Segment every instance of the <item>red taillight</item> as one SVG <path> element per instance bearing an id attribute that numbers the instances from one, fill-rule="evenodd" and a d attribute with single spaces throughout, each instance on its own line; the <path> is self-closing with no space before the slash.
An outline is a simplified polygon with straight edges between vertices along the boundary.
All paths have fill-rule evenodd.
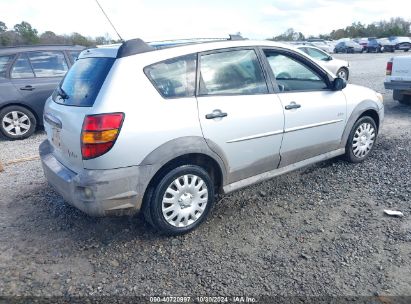
<path id="1" fill-rule="evenodd" d="M 386 71 L 386 75 L 389 76 L 392 74 L 393 63 L 392 61 L 388 61 L 387 64 Z"/>
<path id="2" fill-rule="evenodd" d="M 113 114 L 105 114 L 89 116 L 86 117 L 83 126 L 83 130 L 90 131 L 97 131 L 117 129 L 121 126 L 123 120 L 124 114 L 122 113 L 115 113 Z"/>
<path id="3" fill-rule="evenodd" d="M 103 114 L 86 116 L 84 120 L 81 137 L 82 155 L 83 159 L 90 159 L 95 158 L 104 154 L 110 150 L 114 144 L 117 138 L 124 119 L 124 113 L 112 113 L 110 114 Z"/>

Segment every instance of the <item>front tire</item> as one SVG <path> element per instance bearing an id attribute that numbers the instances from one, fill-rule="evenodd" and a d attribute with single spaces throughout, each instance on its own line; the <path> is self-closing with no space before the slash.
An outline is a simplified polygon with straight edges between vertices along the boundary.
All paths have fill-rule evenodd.
<path id="1" fill-rule="evenodd" d="M 214 185 L 209 175 L 203 168 L 193 165 L 184 165 L 176 168 L 167 173 L 159 182 L 156 186 L 149 204 L 150 212 L 150 222 L 157 230 L 164 234 L 171 235 L 180 235 L 191 231 L 198 227 L 206 218 L 212 208 L 214 201 Z"/>
<path id="2" fill-rule="evenodd" d="M 349 77 L 349 73 L 348 69 L 343 67 L 344 68 L 340 68 L 337 72 L 337 76 L 346 80 L 347 82 Z"/>
<path id="3" fill-rule="evenodd" d="M 7 138 L 13 140 L 19 140 L 27 138 L 32 135 L 35 131 L 37 123 L 36 119 L 32 112 L 26 108 L 19 106 L 13 106 L 4 107 L 0 112 L 0 132 Z"/>
<path id="4" fill-rule="evenodd" d="M 345 151 L 346 149 L 345 156 L 346 160 L 353 163 L 358 163 L 364 161 L 370 154 L 374 147 L 374 146 L 378 132 L 378 129 L 375 122 L 372 118 L 368 116 L 364 116 L 359 119 L 354 125 L 351 131 L 347 141 Z"/>

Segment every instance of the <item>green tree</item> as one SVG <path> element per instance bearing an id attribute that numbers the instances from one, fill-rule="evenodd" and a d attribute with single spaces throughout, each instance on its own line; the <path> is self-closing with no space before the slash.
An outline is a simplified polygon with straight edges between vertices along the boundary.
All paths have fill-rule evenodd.
<path id="1" fill-rule="evenodd" d="M 70 43 L 66 37 L 61 35 L 58 35 L 51 31 L 47 31 L 43 33 L 42 33 L 39 38 L 40 38 L 40 42 L 43 44 L 66 44 Z"/>
<path id="2" fill-rule="evenodd" d="M 0 33 L 0 45 L 3 46 L 9 46 L 22 45 L 23 43 L 22 37 L 14 31 L 7 31 L 3 33 Z"/>
<path id="3" fill-rule="evenodd" d="M 71 34 L 69 38 L 72 44 L 77 45 L 87 46 L 91 46 L 95 44 L 92 40 L 85 37 L 78 33 L 75 32 Z"/>
<path id="4" fill-rule="evenodd" d="M 293 28 L 289 28 L 282 34 L 271 39 L 268 40 L 281 41 L 293 41 L 304 40 L 305 38 L 305 36 L 300 32 L 296 32 Z"/>
<path id="5" fill-rule="evenodd" d="M 0 33 L 3 33 L 7 31 L 7 27 L 5 23 L 1 21 L 0 22 Z"/>
<path id="6" fill-rule="evenodd" d="M 35 44 L 39 42 L 38 31 L 31 26 L 28 22 L 23 21 L 19 24 L 14 25 L 14 31 L 19 34 L 22 38 L 23 39 L 23 43 L 28 44 Z"/>

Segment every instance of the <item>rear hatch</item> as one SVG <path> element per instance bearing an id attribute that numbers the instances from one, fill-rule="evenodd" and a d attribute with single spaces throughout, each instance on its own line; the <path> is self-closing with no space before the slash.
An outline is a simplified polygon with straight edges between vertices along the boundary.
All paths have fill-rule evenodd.
<path id="1" fill-rule="evenodd" d="M 106 55 L 102 49 L 85 50 L 70 69 L 60 84 L 46 103 L 44 111 L 44 124 L 48 139 L 54 149 L 53 154 L 60 162 L 74 172 L 79 172 L 83 167 L 83 162 L 81 150 L 81 132 L 85 116 L 92 113 L 94 103 L 103 84 L 115 60 L 115 54 L 111 51 Z"/>
<path id="2" fill-rule="evenodd" d="M 391 78 L 392 81 L 411 81 L 411 56 L 403 56 L 399 57 L 394 57 Z"/>

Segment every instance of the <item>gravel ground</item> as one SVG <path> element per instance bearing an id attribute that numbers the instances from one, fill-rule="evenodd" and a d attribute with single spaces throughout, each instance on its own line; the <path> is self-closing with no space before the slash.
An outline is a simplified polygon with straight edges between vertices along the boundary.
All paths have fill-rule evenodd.
<path id="1" fill-rule="evenodd" d="M 360 55 L 347 55 L 352 64 L 350 82 L 370 87 L 384 93 L 386 104 L 386 120 L 373 155 L 364 163 L 352 165 L 337 158 L 222 197 L 207 221 L 197 230 L 187 235 L 171 238 L 160 236 L 151 229 L 140 216 L 116 218 L 92 218 L 69 206 L 47 184 L 38 160 L 6 166 L 0 178 L 0 295 L 46 296 L 119 295 L 225 296 L 229 295 L 336 296 L 388 296 L 411 295 L 411 140 L 411 108 L 392 101 L 391 92 L 384 91 L 383 82 L 386 61 L 392 54 Z M 16 158 L 35 155 L 38 145 L 45 136 L 40 132 L 28 140 L 17 142 L 0 141 L 0 160 L 5 161 Z M 387 217 L 382 213 L 386 207 L 404 212 L 404 218 Z"/>

